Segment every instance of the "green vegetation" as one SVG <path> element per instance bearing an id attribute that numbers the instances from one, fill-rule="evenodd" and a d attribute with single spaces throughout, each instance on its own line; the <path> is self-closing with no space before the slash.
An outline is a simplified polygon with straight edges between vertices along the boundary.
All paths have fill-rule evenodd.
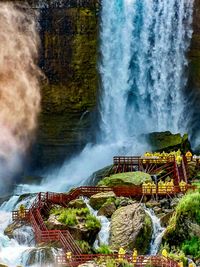
<path id="1" fill-rule="evenodd" d="M 83 254 L 87 254 L 91 253 L 92 254 L 91 248 L 89 244 L 89 243 L 83 240 L 76 240 L 77 245 L 81 248 Z"/>
<path id="2" fill-rule="evenodd" d="M 115 174 L 110 176 L 111 177 L 106 177 L 97 184 L 100 186 L 125 186 L 136 185 L 140 185 L 144 182 L 152 182 L 151 177 L 149 174 L 141 172 L 137 171 L 139 172 L 132 172 Z"/>
<path id="3" fill-rule="evenodd" d="M 136 239 L 135 246 L 140 253 L 142 255 L 148 252 L 149 246 L 152 236 L 152 223 L 150 217 L 147 215 L 145 216 L 144 225 L 139 234 L 137 238 Z"/>
<path id="4" fill-rule="evenodd" d="M 183 265 L 186 266 L 187 266 L 187 262 L 188 262 L 187 258 L 183 252 L 181 251 L 175 251 L 177 252 L 172 253 L 174 252 L 170 252 L 168 256 L 172 259 L 179 262 L 179 261 L 183 262 Z"/>
<path id="5" fill-rule="evenodd" d="M 104 245 L 101 245 L 97 250 L 96 248 L 96 253 L 101 254 L 106 254 L 107 255 L 112 254 L 112 251 L 108 245 L 102 244 Z"/>
<path id="6" fill-rule="evenodd" d="M 101 258 L 97 260 L 98 267 L 99 266 L 114 267 L 134 267 L 134 265 L 130 263 L 125 260 L 120 261 L 120 262 L 117 260 L 112 258 L 102 257 Z"/>
<path id="7" fill-rule="evenodd" d="M 100 229 L 101 227 L 100 221 L 94 216 L 91 214 L 88 208 L 82 208 L 78 209 L 74 208 L 55 208 L 51 210 L 50 214 L 55 214 L 53 215 L 57 216 L 57 220 L 62 223 L 72 227 L 77 225 L 80 223 L 84 223 L 85 227 L 89 230 Z"/>
<path id="8" fill-rule="evenodd" d="M 86 217 L 85 225 L 88 230 L 92 230 L 96 229 L 100 228 L 99 229 L 101 228 L 101 224 L 100 222 L 94 215 L 88 214 Z"/>
<path id="9" fill-rule="evenodd" d="M 182 137 L 181 134 L 172 134 L 171 132 L 167 131 L 165 132 L 154 132 L 147 135 L 147 138 L 149 143 L 152 147 L 153 151 L 164 151 L 166 152 L 177 151 L 179 148 L 184 155 L 188 150 L 192 149 L 188 139 L 188 135 L 186 134 L 185 133 Z"/>
<path id="10" fill-rule="evenodd" d="M 181 247 L 181 248 L 186 255 L 191 255 L 198 259 L 199 257 L 200 259 L 200 238 L 198 237 L 193 236 L 190 240 L 188 240 L 184 241 Z"/>
<path id="11" fill-rule="evenodd" d="M 174 216 L 171 219 L 164 238 L 170 249 L 175 248 L 183 251 L 187 255 L 191 255 L 195 258 L 200 257 L 200 241 L 199 237 L 200 231 L 200 191 L 189 193 L 182 198 L 178 204 L 176 208 Z"/>

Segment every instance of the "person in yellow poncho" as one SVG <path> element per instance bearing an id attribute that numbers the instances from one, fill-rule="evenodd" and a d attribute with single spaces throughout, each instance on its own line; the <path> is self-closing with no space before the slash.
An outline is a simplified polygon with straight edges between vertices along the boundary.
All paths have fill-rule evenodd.
<path id="1" fill-rule="evenodd" d="M 132 262 L 135 263 L 137 262 L 137 259 L 138 253 L 136 249 L 134 249 L 133 252 L 132 258 Z"/>
<path id="2" fill-rule="evenodd" d="M 156 194 L 157 192 L 156 188 L 157 190 L 157 188 L 155 183 L 153 183 L 151 184 L 152 194 Z"/>
<path id="3" fill-rule="evenodd" d="M 123 247 L 120 247 L 119 251 L 118 252 L 118 259 L 119 261 L 123 261 L 124 257 L 125 257 L 126 251 Z"/>
<path id="4" fill-rule="evenodd" d="M 168 253 L 166 249 L 163 249 L 161 254 L 162 254 L 163 257 L 167 258 L 168 257 Z"/>
<path id="5" fill-rule="evenodd" d="M 67 253 L 66 251 L 66 260 L 69 261 L 72 259 L 72 252 L 68 251 Z"/>
<path id="6" fill-rule="evenodd" d="M 182 180 L 179 184 L 180 190 L 182 192 L 186 192 L 187 188 L 187 183 L 183 181 Z"/>
<path id="7" fill-rule="evenodd" d="M 145 181 L 142 185 L 142 194 L 146 194 L 147 192 L 147 183 Z"/>
<path id="8" fill-rule="evenodd" d="M 22 219 L 24 219 L 26 215 L 26 210 L 24 205 L 22 203 L 19 208 L 19 212 L 18 210 L 19 214 L 19 217 Z"/>
<path id="9" fill-rule="evenodd" d="M 185 155 L 188 161 L 191 161 L 192 159 L 192 154 L 189 150 Z"/>
<path id="10" fill-rule="evenodd" d="M 167 193 L 171 193 L 174 192 L 174 183 L 172 179 L 170 181 L 166 183 L 166 189 Z"/>

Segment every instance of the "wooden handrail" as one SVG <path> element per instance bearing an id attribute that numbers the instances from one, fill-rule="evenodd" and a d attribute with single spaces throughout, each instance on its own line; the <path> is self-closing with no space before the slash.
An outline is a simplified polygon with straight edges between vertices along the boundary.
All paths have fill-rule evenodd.
<path id="1" fill-rule="evenodd" d="M 134 263 L 135 266 L 140 267 L 146 266 L 147 264 L 152 266 L 161 267 L 178 267 L 178 262 L 175 261 L 169 258 L 165 258 L 161 256 L 145 256 L 141 255 L 133 259 L 132 255 L 131 254 L 119 255 L 117 253 L 108 255 L 102 254 L 88 254 L 72 255 L 72 259 L 66 259 L 66 255 L 58 255 L 56 259 L 56 260 L 58 264 L 63 265 L 69 264 L 71 266 L 77 266 L 86 262 L 101 258 L 106 260 L 108 258 L 118 259 L 120 257 L 130 263 Z"/>

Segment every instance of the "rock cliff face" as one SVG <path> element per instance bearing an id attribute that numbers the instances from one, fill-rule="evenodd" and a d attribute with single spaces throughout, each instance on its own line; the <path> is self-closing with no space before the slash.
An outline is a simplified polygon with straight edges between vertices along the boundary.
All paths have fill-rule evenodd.
<path id="1" fill-rule="evenodd" d="M 97 73 L 96 69 L 97 61 L 98 20 L 99 4 L 97 0 L 85 0 L 35 1 L 29 0 L 29 4 L 34 8 L 37 8 L 39 12 L 39 23 L 41 39 L 41 50 L 40 65 L 44 72 L 47 78 L 42 87 L 42 110 L 39 122 L 39 129 L 37 143 L 34 149 L 35 159 L 34 165 L 40 168 L 57 163 L 61 163 L 66 158 L 72 155 L 72 153 L 81 149 L 91 137 L 91 126 L 95 111 L 97 90 Z"/>
<path id="2" fill-rule="evenodd" d="M 186 96 L 189 101 L 189 105 L 185 108 L 187 108 L 186 113 L 191 115 L 190 116 L 190 122 L 188 126 L 190 137 L 190 139 L 192 142 L 193 147 L 198 147 L 200 143 L 200 140 L 198 140 L 198 136 L 200 132 L 199 119 L 200 113 L 199 109 L 200 97 L 200 0 L 194 0 L 193 24 L 193 33 L 192 37 L 191 44 L 188 56 L 189 60 L 189 76 L 188 87 L 186 92 Z"/>

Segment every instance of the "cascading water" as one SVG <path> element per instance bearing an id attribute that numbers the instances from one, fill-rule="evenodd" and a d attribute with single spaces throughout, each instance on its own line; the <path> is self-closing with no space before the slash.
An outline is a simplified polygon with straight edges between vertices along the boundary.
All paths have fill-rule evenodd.
<path id="1" fill-rule="evenodd" d="M 137 143 L 137 137 L 142 133 L 164 130 L 181 131 L 179 125 L 183 111 L 183 89 L 185 85 L 184 69 L 187 64 L 185 54 L 189 45 L 192 32 L 191 28 L 193 0 L 102 0 L 101 25 L 101 51 L 102 57 L 99 70 L 102 78 L 101 118 L 99 138 L 96 146 L 87 145 L 81 154 L 63 166 L 63 168 L 44 180 L 41 186 L 27 186 L 21 187 L 22 192 L 35 192 L 45 190 L 63 191 L 68 186 L 78 185 L 94 171 L 103 167 L 111 162 L 112 156 L 120 152 L 122 154 L 144 152 L 143 144 Z M 38 39 L 35 20 L 32 15 L 15 8 L 11 3 L 0 3 L 0 77 L 1 102 L 0 125 L 1 129 L 0 140 L 1 159 L 0 170 L 2 180 L 7 169 L 14 173 L 19 165 L 19 156 L 24 153 L 31 139 L 32 134 L 36 126 L 36 120 L 40 104 L 40 98 L 38 82 L 39 71 L 34 61 L 37 57 Z M 18 197 L 12 197 L 8 202 L 3 204 L 0 209 L 1 216 L 0 223 L 0 260 L 6 263 L 11 267 L 20 264 L 20 260 L 29 246 L 19 244 L 15 239 L 11 240 L 4 235 L 4 230 L 10 221 L 11 211 L 16 204 Z M 160 241 L 155 239 L 150 252 L 154 254 Z M 37 261 L 42 264 L 43 259 L 40 254 L 36 254 Z M 18 232 L 17 236 L 27 242 L 25 235 Z M 160 232 L 155 229 L 154 229 L 155 238 Z M 6 185 L 5 180 L 1 185 L 1 190 Z M 24 229 L 26 233 L 31 229 Z M 69 177 L 70 181 L 64 178 Z"/>
<path id="2" fill-rule="evenodd" d="M 98 246 L 104 245 L 108 245 L 109 243 L 109 238 L 110 226 L 110 222 L 107 217 L 103 216 L 99 216 L 97 215 L 98 211 L 94 210 L 89 204 L 89 199 L 85 198 L 83 198 L 83 199 L 91 213 L 101 222 L 101 229 L 99 233 L 97 238 L 94 243 L 94 248 L 96 249 L 100 247 Z"/>
<path id="3" fill-rule="evenodd" d="M 140 140 L 143 134 L 148 132 L 169 130 L 173 132 L 185 132 L 184 126 L 186 122 L 182 123 L 182 116 L 184 112 L 184 87 L 186 83 L 185 70 L 187 64 L 186 53 L 189 46 L 192 33 L 193 0 L 118 0 L 114 1 L 102 0 L 101 23 L 100 40 L 101 59 L 99 67 L 102 83 L 100 105 L 101 119 L 97 145 L 87 145 L 80 155 L 65 164 L 59 171 L 48 177 L 43 183 L 44 188 L 62 190 L 64 181 L 66 188 L 82 183 L 88 178 L 91 173 L 111 163 L 112 156 L 119 154 L 124 155 L 130 154 L 139 155 L 149 148 L 144 140 Z M 59 178 L 60 184 L 54 179 L 55 175 Z M 70 181 L 64 180 L 66 176 L 70 177 Z"/>
<path id="4" fill-rule="evenodd" d="M 129 140 L 134 136 L 153 131 L 171 130 L 172 132 L 181 131 L 181 121 L 184 105 L 183 89 L 187 80 L 184 76 L 184 71 L 187 64 L 186 56 L 186 52 L 189 46 L 192 33 L 191 25 L 192 21 L 193 5 L 193 0 L 118 0 L 114 1 L 102 0 L 101 48 L 102 59 L 100 66 L 100 71 L 102 79 L 102 86 L 103 90 L 101 104 L 101 115 L 102 119 L 101 128 L 101 133 L 102 139 L 111 142 L 120 140 L 125 141 Z"/>
<path id="5" fill-rule="evenodd" d="M 149 251 L 149 255 L 156 255 L 158 253 L 162 240 L 163 235 L 165 230 L 161 225 L 160 219 L 157 217 L 152 209 L 149 209 L 145 208 L 146 213 L 150 216 L 152 223 L 153 228 L 153 232 L 151 242 Z"/>

